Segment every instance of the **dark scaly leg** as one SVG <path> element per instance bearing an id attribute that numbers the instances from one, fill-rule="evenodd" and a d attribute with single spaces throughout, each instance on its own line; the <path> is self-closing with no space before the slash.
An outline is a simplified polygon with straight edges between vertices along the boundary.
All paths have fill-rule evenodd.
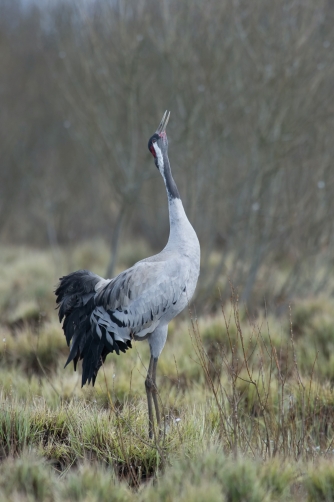
<path id="1" fill-rule="evenodd" d="M 157 424 L 160 434 L 161 432 L 161 419 L 158 400 L 158 392 L 156 382 L 156 375 L 158 360 L 167 338 L 168 325 L 164 325 L 162 326 L 158 326 L 155 330 L 149 337 L 148 341 L 150 346 L 151 356 L 147 377 L 145 382 L 148 402 L 149 414 L 149 435 L 151 439 L 155 431 L 154 427 L 153 418 L 152 400 L 153 400 Z"/>
<path id="2" fill-rule="evenodd" d="M 158 358 L 154 358 L 153 362 L 152 379 L 153 383 L 152 390 L 152 394 L 156 415 L 157 425 L 160 435 L 161 433 L 161 423 L 159 407 L 158 402 L 158 397 L 157 393 L 158 393 L 157 389 L 156 380 L 156 373 L 158 361 Z"/>
<path id="3" fill-rule="evenodd" d="M 152 375 L 154 360 L 153 356 L 151 356 L 147 375 L 145 382 L 145 386 L 146 390 L 148 406 L 149 424 L 149 438 L 152 439 L 153 435 L 153 418 L 152 397 L 152 392 L 153 384 Z"/>

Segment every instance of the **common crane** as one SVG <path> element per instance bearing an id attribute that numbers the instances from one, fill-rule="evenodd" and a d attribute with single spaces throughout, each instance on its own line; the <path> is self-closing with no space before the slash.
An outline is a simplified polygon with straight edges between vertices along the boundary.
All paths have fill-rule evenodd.
<path id="1" fill-rule="evenodd" d="M 56 292 L 60 323 L 65 317 L 63 328 L 70 353 L 65 366 L 73 361 L 75 371 L 78 360 L 83 360 L 82 371 L 82 386 L 87 383 L 94 384 L 98 371 L 104 362 L 108 353 L 114 352 L 124 352 L 130 348 L 132 340 L 148 340 L 151 355 L 145 384 L 148 404 L 149 426 L 149 438 L 153 435 L 153 400 L 158 428 L 160 429 L 160 415 L 157 396 L 156 375 L 158 359 L 166 342 L 169 322 L 184 309 L 192 297 L 197 283 L 200 267 L 200 245 L 196 234 L 185 213 L 176 184 L 172 176 L 168 154 L 168 144 L 166 129 L 170 114 L 166 111 L 156 132 L 149 140 L 148 147 L 154 158 L 155 164 L 163 178 L 167 192 L 170 226 L 170 232 L 167 244 L 160 253 L 142 260 L 112 279 L 104 279 L 87 270 L 79 270 L 61 278 Z"/>

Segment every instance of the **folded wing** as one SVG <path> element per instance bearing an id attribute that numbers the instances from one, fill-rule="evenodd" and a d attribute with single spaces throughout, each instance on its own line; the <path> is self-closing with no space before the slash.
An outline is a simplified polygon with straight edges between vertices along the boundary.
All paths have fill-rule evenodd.
<path id="1" fill-rule="evenodd" d="M 108 353 L 115 351 L 117 354 L 131 348 L 131 340 L 144 338 L 154 331 L 162 318 L 178 301 L 185 289 L 187 275 L 180 261 L 141 261 L 112 280 L 106 280 L 86 270 L 78 271 L 60 279 L 60 283 L 56 291 L 60 322 L 65 317 L 63 327 L 68 345 L 72 345 L 66 365 L 73 360 L 75 369 L 78 360 L 83 359 L 82 385 L 92 382 L 94 386 L 97 373 Z"/>

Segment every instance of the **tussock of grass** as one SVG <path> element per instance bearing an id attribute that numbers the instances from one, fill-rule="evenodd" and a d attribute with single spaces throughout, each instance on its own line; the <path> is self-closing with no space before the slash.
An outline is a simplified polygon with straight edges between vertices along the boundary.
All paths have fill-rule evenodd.
<path id="1" fill-rule="evenodd" d="M 0 346 L 0 356 L 3 365 L 10 367 L 18 367 L 27 374 L 42 373 L 44 369 L 49 372 L 56 368 L 60 358 L 64 358 L 68 352 L 63 333 L 55 321 L 54 323 L 47 323 L 37 330 L 28 325 L 24 330 L 17 330 L 14 332 L 4 331 L 1 345 Z"/>
<path id="2" fill-rule="evenodd" d="M 55 492 L 57 487 L 56 482 L 56 477 L 52 471 L 51 466 L 47 464 L 33 452 L 24 451 L 20 458 L 9 457 L 6 461 L 2 462 L 0 473 L 0 501 L 25 501 L 52 502 L 56 500 Z"/>
<path id="3" fill-rule="evenodd" d="M 314 465 L 310 466 L 309 470 L 308 475 L 305 480 L 305 484 L 307 489 L 308 495 L 308 501 L 313 502 L 321 501 L 332 502 L 334 499 L 334 478 L 333 459 L 326 459 L 328 460 L 323 460 L 318 463 Z"/>
<path id="4" fill-rule="evenodd" d="M 101 464 L 92 465 L 87 461 L 80 465 L 78 469 L 67 476 L 62 489 L 61 494 L 64 500 L 73 501 L 79 501 L 86 500 L 100 502 L 110 502 L 110 500 L 117 502 L 123 502 L 135 500 L 135 494 L 127 487 L 125 483 L 120 483 L 112 470 L 108 469 L 105 465 Z"/>
<path id="5" fill-rule="evenodd" d="M 36 300 L 31 301 L 24 301 L 20 303 L 9 312 L 7 316 L 7 322 L 10 327 L 19 327 L 25 324 L 30 325 L 37 325 L 41 317 L 40 308 Z"/>

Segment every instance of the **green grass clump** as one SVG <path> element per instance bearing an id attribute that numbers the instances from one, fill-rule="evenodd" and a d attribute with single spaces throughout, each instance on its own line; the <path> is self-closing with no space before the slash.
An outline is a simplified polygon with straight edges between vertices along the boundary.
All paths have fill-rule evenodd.
<path id="1" fill-rule="evenodd" d="M 38 312 L 48 312 L 53 302 L 53 287 L 56 282 L 56 275 L 55 266 L 52 260 L 50 253 L 23 248 L 2 248 L 0 256 L 0 319 L 3 323 L 14 325 L 19 322 L 22 323 L 31 319 L 36 322 Z"/>
<path id="2" fill-rule="evenodd" d="M 19 367 L 27 374 L 37 374 L 45 371 L 49 372 L 56 369 L 61 357 L 66 361 L 66 355 L 68 351 L 63 333 L 58 323 L 45 323 L 37 330 L 28 325 L 25 329 L 18 329 L 13 332 L 9 330 L 2 332 L 2 343 L 0 346 L 0 357 L 2 364 L 8 367 Z"/>
<path id="3" fill-rule="evenodd" d="M 33 452 L 24 451 L 21 457 L 14 459 L 12 456 L 2 463 L 0 473 L 0 498 L 1 502 L 10 501 L 25 501 L 48 502 L 54 502 L 56 499 L 56 477 L 53 472 L 51 466 L 45 463 L 44 459 L 40 458 Z"/>
<path id="4" fill-rule="evenodd" d="M 295 472 L 290 466 L 276 460 L 265 463 L 261 462 L 257 459 L 252 459 L 241 457 L 226 456 L 219 448 L 211 446 L 199 456 L 192 458 L 184 458 L 177 462 L 164 473 L 158 481 L 157 486 L 152 486 L 145 495 L 147 501 L 161 500 L 167 502 L 172 500 L 186 502 L 208 500 L 214 502 L 224 500 L 232 502 L 246 501 L 251 502 L 278 500 L 285 496 L 289 497 L 289 489 L 295 477 Z"/>
<path id="5" fill-rule="evenodd" d="M 133 500 L 138 499 L 125 483 L 121 483 L 115 475 L 114 471 L 102 464 L 97 463 L 93 465 L 86 460 L 83 464 L 79 465 L 78 469 L 68 474 L 65 479 L 60 492 L 63 500 L 71 502 L 87 500 L 93 502 L 110 502 L 111 500 L 115 502 L 127 502 Z"/>
<path id="6" fill-rule="evenodd" d="M 308 495 L 308 500 L 311 502 L 316 502 L 320 501 L 329 502 L 334 502 L 334 470 L 333 463 L 332 459 L 322 461 L 317 464 L 311 466 L 309 470 L 308 475 L 305 480 L 305 484 L 307 489 Z"/>
<path id="7" fill-rule="evenodd" d="M 116 502 L 125 502 L 135 500 L 135 494 L 123 483 L 119 482 L 112 469 L 101 463 L 92 464 L 87 460 L 80 464 L 70 472 L 60 477 L 54 468 L 33 450 L 25 450 L 20 458 L 10 457 L 2 463 L 0 474 L 0 501 L 54 502 L 67 501 L 72 502 L 76 501 L 105 502 L 112 500 Z"/>

